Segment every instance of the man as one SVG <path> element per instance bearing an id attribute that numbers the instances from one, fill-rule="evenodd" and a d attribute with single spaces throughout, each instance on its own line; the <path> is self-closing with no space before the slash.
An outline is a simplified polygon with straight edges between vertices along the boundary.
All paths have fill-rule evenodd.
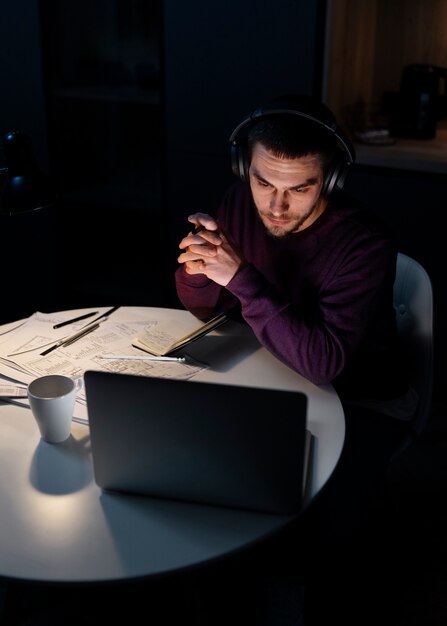
<path id="1" fill-rule="evenodd" d="M 263 346 L 287 365 L 317 385 L 332 384 L 340 396 L 346 414 L 346 440 L 341 460 L 320 506 L 324 509 L 312 530 L 322 523 L 321 540 L 331 548 L 351 541 L 355 532 L 361 533 L 376 491 L 384 477 L 389 460 L 405 433 L 405 421 L 411 418 L 417 399 L 406 378 L 404 365 L 399 356 L 395 315 L 392 298 L 397 252 L 392 233 L 371 213 L 341 190 L 354 158 L 354 150 L 326 106 L 302 95 L 277 99 L 257 110 L 239 125 L 232 135 L 233 171 L 242 179 L 229 189 L 214 217 L 203 213 L 192 214 L 188 219 L 196 227 L 180 241 L 179 267 L 176 272 L 177 293 L 183 305 L 199 318 L 205 319 L 224 311 L 239 312 Z"/>
<path id="2" fill-rule="evenodd" d="M 412 406 L 408 408 L 407 385 L 397 350 L 395 316 L 392 299 L 397 250 L 391 234 L 356 202 L 340 193 L 336 186 L 329 195 L 324 188 L 328 170 L 340 156 L 336 138 L 341 137 L 351 151 L 345 159 L 352 159 L 353 151 L 338 129 L 337 136 L 318 120 L 331 120 L 331 113 L 322 105 L 302 96 L 287 101 L 288 107 L 266 109 L 249 123 L 246 130 L 249 164 L 246 182 L 240 182 L 229 190 L 215 217 L 199 213 L 190 216 L 189 220 L 202 231 L 189 233 L 180 243 L 181 253 L 178 259 L 182 265 L 176 273 L 177 292 L 182 304 L 198 317 L 204 319 L 237 306 L 261 343 L 279 359 L 316 384 L 333 383 L 343 400 L 369 403 L 381 402 L 381 411 L 411 418 Z M 299 115 L 312 107 L 317 112 L 313 119 Z M 297 112 L 270 113 L 264 111 L 291 110 L 291 101 Z"/>

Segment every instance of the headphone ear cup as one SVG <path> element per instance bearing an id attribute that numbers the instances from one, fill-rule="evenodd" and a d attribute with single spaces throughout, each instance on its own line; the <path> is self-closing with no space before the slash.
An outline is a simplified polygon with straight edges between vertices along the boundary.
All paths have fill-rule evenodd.
<path id="1" fill-rule="evenodd" d="M 231 161 L 232 169 L 233 173 L 243 181 L 248 181 L 249 177 L 249 167 L 248 148 L 245 141 L 238 142 L 234 141 L 231 146 Z"/>
<path id="2" fill-rule="evenodd" d="M 321 193 L 325 197 L 329 197 L 335 189 L 336 191 L 342 190 L 349 168 L 343 154 L 336 154 L 330 163 L 327 169 Z"/>

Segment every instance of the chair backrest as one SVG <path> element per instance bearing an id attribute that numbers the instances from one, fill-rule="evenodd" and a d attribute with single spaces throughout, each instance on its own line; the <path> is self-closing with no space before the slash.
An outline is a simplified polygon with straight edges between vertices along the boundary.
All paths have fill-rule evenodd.
<path id="1" fill-rule="evenodd" d="M 418 408 L 412 425 L 415 433 L 419 434 L 423 429 L 428 419 L 431 408 L 433 380 L 433 293 L 431 280 L 427 272 L 421 264 L 412 258 L 399 252 L 397 260 L 397 268 L 394 286 L 394 304 L 396 312 L 398 331 L 405 357 L 408 363 L 411 383 L 419 396 Z"/>

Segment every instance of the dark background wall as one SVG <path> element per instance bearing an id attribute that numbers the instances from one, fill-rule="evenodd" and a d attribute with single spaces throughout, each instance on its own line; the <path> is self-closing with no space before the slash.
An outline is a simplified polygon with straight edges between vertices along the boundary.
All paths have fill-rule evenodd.
<path id="1" fill-rule="evenodd" d="M 115 303 L 177 306 L 173 280 L 178 241 L 187 228 L 186 215 L 197 210 L 213 212 L 231 178 L 228 137 L 240 119 L 261 102 L 278 93 L 297 91 L 321 96 L 325 35 L 325 1 L 300 0 L 225 0 L 184 2 L 180 0 L 165 0 L 161 4 L 159 46 L 158 107 L 155 114 L 147 91 L 133 103 L 111 103 L 106 110 L 88 106 L 85 121 L 95 120 L 95 129 L 102 124 L 95 151 L 101 144 L 110 164 L 112 142 L 120 135 L 116 158 L 125 156 L 117 169 L 117 179 L 129 155 L 151 152 L 152 162 L 142 160 L 142 174 L 124 186 L 135 193 L 139 181 L 147 182 L 148 198 L 156 186 L 149 175 L 160 167 L 160 193 L 151 194 L 150 207 L 118 201 L 118 194 L 112 190 L 106 204 L 102 193 L 81 199 L 62 185 L 57 210 L 58 224 L 64 232 L 54 249 L 57 266 L 73 268 L 73 286 L 67 291 L 58 287 L 54 268 L 43 268 L 52 287 L 51 297 L 42 298 L 38 283 L 35 292 L 4 293 L 0 298 L 1 321 L 38 309 Z M 61 119 L 69 127 L 76 104 L 57 109 L 52 93 L 54 46 L 64 35 L 52 16 L 64 21 L 58 1 L 20 0 L 14 3 L 0 0 L 0 74 L 2 78 L 0 105 L 0 132 L 18 128 L 30 134 L 40 165 L 55 177 L 55 185 L 60 185 L 60 147 L 56 130 Z M 402 251 L 422 261 L 432 278 L 435 290 L 436 358 L 435 398 L 443 403 L 443 383 L 446 372 L 445 299 L 441 255 L 447 186 L 443 176 L 356 165 L 346 185 L 396 228 Z M 64 1 L 70 6 L 73 52 L 77 39 L 82 46 L 83 17 L 92 3 Z M 138 0 L 97 1 L 94 5 L 97 17 L 103 9 L 110 19 L 120 21 L 128 6 L 138 6 Z M 16 247 L 22 259 L 21 276 L 28 283 L 31 267 L 39 269 L 39 250 L 21 250 L 19 236 Z M 92 170 L 83 166 L 93 149 L 86 147 L 84 158 L 71 158 L 72 180 L 87 178 Z M 90 33 L 103 37 L 100 48 L 110 44 L 111 34 L 124 28 L 117 24 L 101 35 L 100 30 L 90 27 Z M 2 269 L 13 268 L 18 258 L 1 258 Z M 5 222 L 1 222 L 2 237 L 10 239 Z M 158 128 L 158 134 L 146 134 L 146 125 Z M 94 57 L 92 50 L 84 60 L 87 67 Z M 63 148 L 68 151 L 76 146 L 74 140 Z"/>
<path id="2" fill-rule="evenodd" d="M 35 1 L 21 0 L 12 3 L 5 0 L 0 0 L 0 74 L 1 78 L 0 99 L 0 129 L 1 133 L 16 129 L 29 133 L 38 149 L 39 157 L 43 167 L 48 167 L 47 136 L 47 127 L 40 31 L 39 3 Z"/>

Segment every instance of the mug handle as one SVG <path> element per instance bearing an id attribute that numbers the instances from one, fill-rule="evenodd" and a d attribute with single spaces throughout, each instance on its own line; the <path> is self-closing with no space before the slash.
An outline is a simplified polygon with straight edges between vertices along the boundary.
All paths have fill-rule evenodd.
<path id="1" fill-rule="evenodd" d="M 84 384 L 84 380 L 83 375 L 79 375 L 81 376 L 73 377 L 72 378 L 75 384 L 76 393 L 78 393 L 83 388 Z"/>

